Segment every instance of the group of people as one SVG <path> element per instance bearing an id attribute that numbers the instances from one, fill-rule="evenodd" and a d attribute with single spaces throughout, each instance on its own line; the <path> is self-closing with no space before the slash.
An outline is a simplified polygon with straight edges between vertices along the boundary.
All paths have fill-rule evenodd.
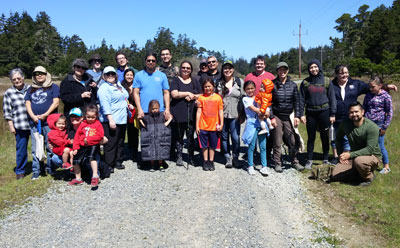
<path id="1" fill-rule="evenodd" d="M 332 179 L 342 180 L 350 174 L 360 176 L 365 186 L 374 179 L 373 173 L 382 158 L 384 166 L 381 173 L 390 173 L 388 154 L 384 145 L 385 132 L 389 125 L 393 114 L 391 98 L 387 90 L 398 90 L 394 85 L 385 86 L 380 78 L 374 77 L 369 84 L 349 78 L 348 67 L 341 65 L 336 67 L 333 81 L 324 75 L 320 61 L 313 59 L 308 63 L 309 76 L 302 81 L 300 87 L 290 79 L 288 63 L 280 62 L 276 65 L 276 77 L 265 70 L 265 58 L 259 55 L 254 61 L 255 71 L 247 75 L 244 80 L 235 75 L 234 64 L 229 60 L 224 62 L 220 69 L 218 60 L 213 55 L 201 61 L 198 75 L 193 75 L 194 68 L 191 62 L 183 61 L 178 68 L 172 64 L 172 55 L 170 49 L 162 49 L 160 53 L 162 64 L 157 67 L 157 55 L 150 52 L 145 57 L 145 68 L 139 71 L 129 65 L 125 54 L 118 52 L 115 57 L 118 67 L 107 66 L 102 70 L 103 59 L 97 53 L 89 59 L 90 68 L 84 59 L 74 59 L 71 72 L 62 80 L 60 87 L 53 83 L 51 75 L 43 66 L 34 68 L 31 87 L 24 83 L 24 74 L 18 67 L 9 72 L 13 86 L 4 93 L 3 111 L 11 132 L 15 134 L 17 154 L 15 171 L 17 179 L 25 177 L 28 137 L 32 136 L 32 180 L 39 178 L 42 173 L 53 174 L 57 167 L 74 172 L 75 178 L 68 183 L 75 186 L 83 183 L 81 172 L 82 166 L 89 165 L 92 187 L 98 187 L 100 173 L 113 173 L 115 169 L 123 169 L 123 153 L 126 131 L 130 155 L 133 161 L 149 161 L 150 170 L 165 170 L 163 160 L 174 160 L 178 166 L 184 165 L 184 160 L 189 164 L 194 165 L 195 138 L 196 134 L 203 158 L 202 167 L 205 171 L 215 170 L 214 161 L 215 151 L 220 145 L 226 168 L 239 167 L 240 136 L 247 148 L 247 170 L 250 175 L 257 174 L 254 165 L 254 152 L 258 143 L 262 168 L 258 172 L 267 177 L 268 161 L 272 161 L 275 172 L 283 172 L 281 151 L 283 143 L 287 146 L 292 165 L 296 170 L 311 169 L 313 165 L 314 145 L 317 130 L 320 134 L 324 163 L 338 164 L 334 170 Z M 297 157 L 302 140 L 297 128 L 300 123 L 306 124 L 308 139 L 305 166 L 301 165 Z M 44 134 L 47 151 L 46 167 L 37 155 L 36 132 Z M 333 159 L 329 162 L 329 131 L 334 127 L 337 140 L 332 139 Z M 188 156 L 184 159 L 183 148 L 186 134 Z M 57 114 L 60 98 L 64 105 L 63 114 Z M 367 94 L 362 105 L 356 101 L 360 94 Z M 240 125 L 245 122 L 245 129 L 241 135 Z M 106 169 L 99 172 L 100 160 Z M 140 139 L 141 155 L 137 152 Z M 100 157 L 100 146 L 104 155 Z"/>

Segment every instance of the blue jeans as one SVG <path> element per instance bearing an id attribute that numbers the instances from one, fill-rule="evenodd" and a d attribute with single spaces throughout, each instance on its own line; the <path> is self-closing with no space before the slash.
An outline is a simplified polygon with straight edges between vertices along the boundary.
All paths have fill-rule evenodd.
<path id="1" fill-rule="evenodd" d="M 31 131 L 31 140 L 32 160 L 32 173 L 35 175 L 39 175 L 41 172 L 41 165 L 44 162 L 40 162 L 36 156 L 36 141 L 33 134 L 34 133 L 38 131 L 36 123 L 30 122 Z M 46 122 L 46 124 L 42 126 L 42 134 L 44 137 L 45 144 L 47 155 L 47 160 L 46 169 L 48 173 L 52 174 L 53 172 L 51 168 L 51 163 L 50 154 L 48 146 L 48 133 L 51 131 Z"/>
<path id="2" fill-rule="evenodd" d="M 260 148 L 261 164 L 264 168 L 265 167 L 267 166 L 266 151 L 266 147 L 267 139 L 266 134 L 258 135 L 258 133 L 260 130 L 260 128 L 257 128 L 255 132 L 252 140 L 250 146 L 249 144 L 247 155 L 248 153 L 248 166 L 252 166 L 254 165 L 253 160 L 253 155 L 257 139 Z"/>
<path id="3" fill-rule="evenodd" d="M 383 164 L 389 164 L 389 158 L 388 153 L 385 147 L 384 143 L 385 135 L 381 136 L 380 134 L 378 138 L 378 142 L 382 155 L 382 160 Z M 378 122 L 376 123 L 381 130 L 384 123 L 382 122 Z"/>
<path id="4" fill-rule="evenodd" d="M 28 156 L 27 152 L 27 148 L 29 140 L 30 130 L 24 130 L 16 129 L 16 135 L 15 133 L 16 143 L 16 164 L 15 173 L 18 175 L 25 174 L 26 169 L 25 169 L 27 162 Z"/>
<path id="5" fill-rule="evenodd" d="M 240 146 L 239 139 L 240 125 L 238 120 L 236 118 L 234 119 L 228 118 L 224 118 L 224 124 L 222 132 L 221 140 L 222 146 L 222 150 L 225 156 L 226 157 L 230 157 L 229 135 L 229 133 L 231 138 L 232 144 L 232 151 L 233 155 L 238 156 L 239 154 L 239 144 Z"/>
<path id="6" fill-rule="evenodd" d="M 347 136 L 345 135 L 343 138 L 343 151 L 349 151 L 351 150 L 350 147 Z M 335 133 L 335 135 L 337 131 L 341 122 L 334 122 L 333 127 L 334 125 Z M 336 149 L 336 145 L 335 141 L 331 141 L 331 144 L 332 148 Z"/>

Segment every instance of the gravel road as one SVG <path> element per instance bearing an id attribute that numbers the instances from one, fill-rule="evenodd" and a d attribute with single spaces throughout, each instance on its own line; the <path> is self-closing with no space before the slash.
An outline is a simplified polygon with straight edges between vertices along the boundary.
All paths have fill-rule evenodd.
<path id="1" fill-rule="evenodd" d="M 183 167 L 177 167 L 172 162 L 166 172 L 139 170 L 133 161 L 124 161 L 126 169 L 113 174 L 111 178 L 103 180 L 96 191 L 92 191 L 89 185 L 69 186 L 63 181 L 56 181 L 46 194 L 39 198 L 34 198 L 24 205 L 16 208 L 6 217 L 0 220 L 0 247 L 331 247 L 325 241 L 319 242 L 314 241 L 330 235 L 324 231 L 316 209 L 310 201 L 302 185 L 302 177 L 293 169 L 288 169 L 279 175 L 271 169 L 268 178 L 258 174 L 250 177 L 244 169 L 225 169 L 222 164 L 216 164 L 215 172 L 205 172 L 199 167 L 190 167 L 188 171 Z"/>

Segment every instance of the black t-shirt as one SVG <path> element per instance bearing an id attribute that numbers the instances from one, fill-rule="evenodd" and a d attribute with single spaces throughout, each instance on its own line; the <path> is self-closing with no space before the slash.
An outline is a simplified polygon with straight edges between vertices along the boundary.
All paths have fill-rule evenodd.
<path id="1" fill-rule="evenodd" d="M 187 122 L 189 116 L 189 120 L 191 121 L 195 120 L 193 118 L 194 101 L 187 102 L 184 98 L 175 99 L 173 98 L 171 102 L 171 113 L 173 116 L 175 122 Z M 180 92 L 190 92 L 194 94 L 198 94 L 202 93 L 201 88 L 199 81 L 195 78 L 191 78 L 192 81 L 188 84 L 183 83 L 178 77 L 174 77 L 171 83 L 170 91 L 177 90 Z"/>

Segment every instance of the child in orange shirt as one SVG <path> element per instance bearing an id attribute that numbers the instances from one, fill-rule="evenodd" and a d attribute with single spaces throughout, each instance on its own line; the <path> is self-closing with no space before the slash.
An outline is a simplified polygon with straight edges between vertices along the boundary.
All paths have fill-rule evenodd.
<path id="1" fill-rule="evenodd" d="M 274 86 L 273 82 L 269 79 L 264 79 L 261 84 L 260 89 L 258 93 L 255 98 L 255 101 L 259 104 L 261 113 L 264 115 L 268 115 L 269 117 L 270 107 L 272 103 L 272 92 L 274 88 Z M 261 135 L 262 134 L 268 133 L 267 127 L 267 123 L 268 125 L 269 130 L 270 130 L 274 129 L 269 118 L 261 117 L 259 119 L 261 126 L 261 131 L 257 134 Z"/>
<path id="2" fill-rule="evenodd" d="M 223 101 L 220 95 L 216 94 L 214 91 L 214 83 L 209 79 L 205 79 L 203 86 L 203 95 L 200 96 L 197 101 L 196 126 L 196 132 L 198 136 L 200 145 L 202 149 L 203 157 L 203 170 L 207 171 L 211 171 L 215 170 L 214 163 L 213 164 L 215 151 L 218 145 L 218 137 L 217 132 L 221 131 L 223 127 L 224 121 L 223 110 Z"/>

